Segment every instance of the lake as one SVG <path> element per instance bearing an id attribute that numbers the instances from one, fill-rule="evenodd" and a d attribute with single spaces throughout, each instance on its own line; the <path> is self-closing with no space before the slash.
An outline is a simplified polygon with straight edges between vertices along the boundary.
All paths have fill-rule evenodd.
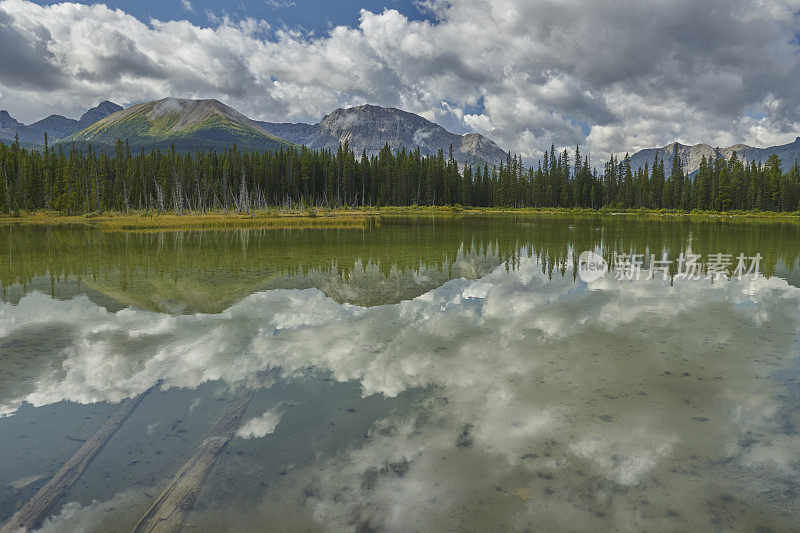
<path id="1" fill-rule="evenodd" d="M 180 522 L 191 531 L 319 531 L 652 530 L 788 531 L 800 528 L 800 225 L 792 220 L 613 216 L 479 215 L 437 217 L 383 217 L 378 224 L 359 229 L 198 231 L 135 233 L 27 226 L 0 227 L 0 523 L 10 519 L 131 397 L 141 400 L 36 526 L 46 531 L 131 531 L 177 475 L 219 436 L 220 420 L 227 420 L 225 446 L 207 462 Z M 589 250 L 606 262 L 607 274 L 586 282 L 579 257 Z M 697 275 L 684 275 L 689 256 L 700 257 Z M 751 271 L 736 271 L 740 255 Z"/>

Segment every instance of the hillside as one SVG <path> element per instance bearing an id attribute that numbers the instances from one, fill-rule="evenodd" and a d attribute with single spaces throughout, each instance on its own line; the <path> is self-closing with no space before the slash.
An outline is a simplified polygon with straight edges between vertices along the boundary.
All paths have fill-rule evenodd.
<path id="1" fill-rule="evenodd" d="M 230 107 L 216 100 L 193 100 L 166 98 L 161 100 L 138 104 L 105 117 L 87 128 L 65 138 L 63 142 L 74 142 L 110 146 L 120 139 L 127 140 L 133 150 L 173 146 L 180 151 L 192 151 L 196 149 L 214 149 L 221 150 L 235 144 L 240 148 L 250 150 L 273 150 L 291 144 L 267 132 L 261 126 Z"/>
<path id="2" fill-rule="evenodd" d="M 436 124 L 429 121 L 418 115 L 397 109 L 370 105 L 363 105 L 358 107 L 336 110 L 324 117 L 320 123 L 312 125 L 300 123 L 296 124 L 259 122 L 264 129 L 281 138 L 316 149 L 337 149 L 339 144 L 347 142 L 350 148 L 359 156 L 365 150 L 369 156 L 376 155 L 387 143 L 394 152 L 403 148 L 412 151 L 419 147 L 423 154 L 435 154 L 442 149 L 446 158 L 452 145 L 455 160 L 462 166 L 468 165 L 498 165 L 506 159 L 506 153 L 492 141 L 478 134 L 457 135 Z"/>

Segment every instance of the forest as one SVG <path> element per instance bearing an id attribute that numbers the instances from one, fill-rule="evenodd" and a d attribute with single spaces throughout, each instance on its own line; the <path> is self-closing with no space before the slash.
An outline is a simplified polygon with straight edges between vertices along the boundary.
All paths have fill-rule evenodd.
<path id="1" fill-rule="evenodd" d="M 334 151 L 297 147 L 261 152 L 240 151 L 235 145 L 221 152 L 200 150 L 188 154 L 172 149 L 134 152 L 120 139 L 112 149 L 59 145 L 37 149 L 23 148 L 18 142 L 0 145 L 0 214 L 50 210 L 68 214 L 145 211 L 185 213 L 230 210 L 243 213 L 275 207 L 332 207 L 443 205 L 507 208 L 530 207 L 660 209 L 729 211 L 733 210 L 793 212 L 800 210 L 800 168 L 797 163 L 783 173 L 780 159 L 774 154 L 765 164 L 740 160 L 735 153 L 729 158 L 703 159 L 697 173 L 687 174 L 677 153 L 657 155 L 653 164 L 633 170 L 629 157 L 611 157 L 600 173 L 577 148 L 573 152 L 550 149 L 535 167 L 524 167 L 521 157 L 509 155 L 499 166 L 468 167 L 461 169 L 451 154 L 422 155 L 419 150 L 393 152 L 387 144 L 377 155 L 355 154 L 346 143 Z M 671 172 L 664 173 L 664 157 L 672 157 Z"/>

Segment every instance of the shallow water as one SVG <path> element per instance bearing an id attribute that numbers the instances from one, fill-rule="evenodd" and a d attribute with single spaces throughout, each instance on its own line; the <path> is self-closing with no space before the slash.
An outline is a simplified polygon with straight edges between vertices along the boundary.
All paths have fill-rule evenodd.
<path id="1" fill-rule="evenodd" d="M 39 527 L 45 530 L 130 531 L 166 484 L 203 443 L 213 423 L 245 386 L 257 389 L 237 433 L 216 462 L 184 524 L 193 530 L 550 530 L 655 530 L 788 531 L 800 528 L 800 358 L 800 225 L 787 221 L 730 221 L 612 217 L 501 217 L 385 218 L 379 226 L 349 230 L 268 230 L 127 234 L 78 229 L 0 228 L 0 450 L 0 522 L 8 518 L 116 411 L 119 402 L 154 387 Z M 576 276 L 577 255 L 591 249 L 610 259 L 614 253 L 665 254 L 674 261 L 682 252 L 762 255 L 760 279 L 618 280 L 611 274 L 587 285 Z"/>

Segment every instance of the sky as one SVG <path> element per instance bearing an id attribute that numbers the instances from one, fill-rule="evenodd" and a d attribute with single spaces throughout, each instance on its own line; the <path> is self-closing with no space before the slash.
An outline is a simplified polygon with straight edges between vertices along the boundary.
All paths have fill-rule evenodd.
<path id="1" fill-rule="evenodd" d="M 379 13 L 386 9 L 394 9 L 413 20 L 426 20 L 430 15 L 430 11 L 419 8 L 413 0 L 379 0 L 375 1 L 351 0 L 254 0 L 227 2 L 217 2 L 205 0 L 138 0 L 136 1 L 110 1 L 102 3 L 112 9 L 120 9 L 142 21 L 146 22 L 152 19 L 165 20 L 187 20 L 198 26 L 208 26 L 214 22 L 216 17 L 220 19 L 226 15 L 233 20 L 240 20 L 248 17 L 265 21 L 272 26 L 278 28 L 285 27 L 306 32 L 312 32 L 319 36 L 325 35 L 332 28 L 339 25 L 356 26 L 359 22 L 361 8 Z M 54 5 L 62 2 L 54 1 L 38 1 L 38 5 Z M 78 2 L 88 6 L 99 2 Z"/>
<path id="2" fill-rule="evenodd" d="M 792 142 L 800 133 L 800 0 L 421 0 L 345 1 L 259 0 L 225 3 L 196 0 L 159 0 L 69 3 L 0 0 L 0 107 L 26 124 L 54 113 L 74 117 L 105 99 L 124 105 L 166 97 L 216 98 L 256 120 L 316 122 L 333 109 L 367 103 L 401 108 L 437 122 L 456 133 L 479 132 L 532 161 L 553 143 L 557 148 L 580 146 L 599 157 L 679 142 L 727 146 L 741 142 L 759 147 Z"/>

